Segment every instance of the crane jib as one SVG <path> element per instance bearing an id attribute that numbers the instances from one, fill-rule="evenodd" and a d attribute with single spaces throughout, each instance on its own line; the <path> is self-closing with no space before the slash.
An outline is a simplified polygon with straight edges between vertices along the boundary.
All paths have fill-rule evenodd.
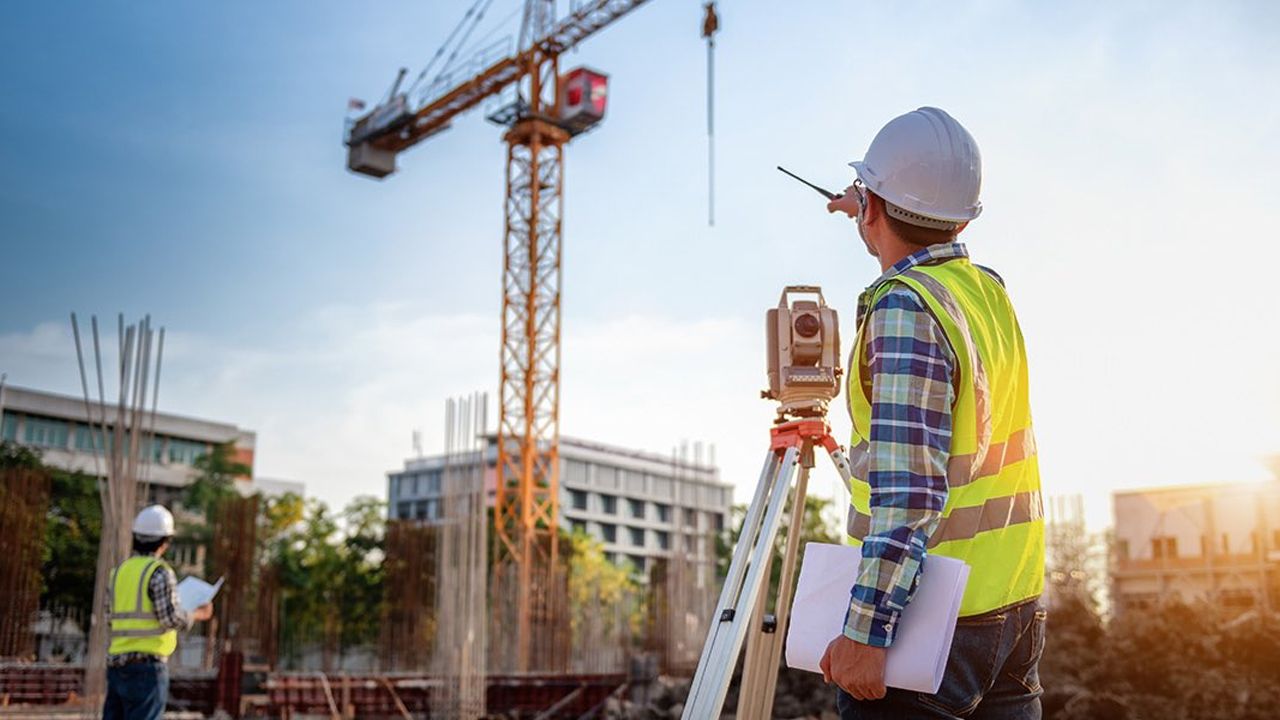
<path id="1" fill-rule="evenodd" d="M 596 0 L 565 17 L 551 32 L 534 43 L 530 49 L 499 61 L 415 111 L 410 111 L 405 94 L 399 94 L 355 122 L 346 139 L 346 145 L 354 147 L 365 143 L 384 151 L 399 152 L 446 128 L 453 118 L 522 79 L 530 69 L 575 46 L 633 10 L 645 4 L 651 0 Z"/>

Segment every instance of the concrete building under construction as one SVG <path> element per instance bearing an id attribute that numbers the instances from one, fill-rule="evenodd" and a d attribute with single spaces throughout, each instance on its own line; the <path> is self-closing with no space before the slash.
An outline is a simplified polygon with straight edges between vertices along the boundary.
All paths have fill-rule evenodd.
<path id="1" fill-rule="evenodd" d="M 693 459 L 679 453 L 669 457 L 561 436 L 560 445 L 559 505 L 562 528 L 583 531 L 601 542 L 608 557 L 617 564 L 628 562 L 643 573 L 653 560 L 677 551 L 694 556 L 705 554 L 708 544 L 700 541 L 728 526 L 733 496 L 733 485 L 721 481 L 713 461 L 695 453 Z M 415 519 L 430 523 L 440 519 L 442 510 L 441 480 L 446 459 L 443 454 L 407 460 L 403 469 L 388 473 L 388 514 L 391 519 Z M 491 507 L 494 499 L 497 455 L 496 437 L 488 437 L 485 452 L 485 485 Z"/>
<path id="2" fill-rule="evenodd" d="M 1280 604 L 1280 481 L 1176 486 L 1118 492 L 1113 495 L 1115 531 L 1111 577 L 1113 606 L 1118 613 L 1171 599 L 1192 602 L 1206 600 L 1227 607 L 1274 609 Z"/>

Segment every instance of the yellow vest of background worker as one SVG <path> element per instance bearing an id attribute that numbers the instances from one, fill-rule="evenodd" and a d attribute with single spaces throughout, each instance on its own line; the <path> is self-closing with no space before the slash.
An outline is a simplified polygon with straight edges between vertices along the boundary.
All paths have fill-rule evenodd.
<path id="1" fill-rule="evenodd" d="M 112 599 L 110 621 L 110 644 L 108 654 L 113 655 L 137 652 L 167 657 L 175 651 L 177 644 L 177 631 L 163 628 L 158 619 L 147 589 L 154 572 L 169 566 L 157 557 L 140 555 L 129 558 L 116 569 L 112 583 Z"/>
<path id="2" fill-rule="evenodd" d="M 1036 597 L 1043 591 L 1044 526 L 1039 476 L 1028 396 L 1028 372 L 1024 342 L 1012 305 L 1001 283 L 967 259 L 959 258 L 932 265 L 917 265 L 868 290 L 865 307 L 869 308 L 897 282 L 915 291 L 942 328 L 954 354 L 956 395 L 952 409 L 952 436 L 947 476 L 948 492 L 940 523 L 929 540 L 928 552 L 961 560 L 971 565 L 971 572 L 959 615 L 979 615 Z M 850 457 L 853 478 L 848 523 L 850 543 L 857 546 L 870 530 L 871 488 L 867 481 L 871 414 L 864 354 L 865 316 L 851 360 L 847 395 L 853 427 Z"/>

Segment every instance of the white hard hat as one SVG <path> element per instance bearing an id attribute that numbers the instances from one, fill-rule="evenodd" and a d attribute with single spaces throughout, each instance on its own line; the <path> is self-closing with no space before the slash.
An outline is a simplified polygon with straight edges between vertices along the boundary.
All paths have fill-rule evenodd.
<path id="1" fill-rule="evenodd" d="M 174 535 L 174 520 L 171 512 L 161 505 L 151 505 L 141 510 L 136 517 L 131 531 L 136 535 L 152 537 L 169 537 Z"/>
<path id="2" fill-rule="evenodd" d="M 880 130 L 873 140 L 863 160 L 850 163 L 865 187 L 886 201 L 889 214 L 905 222 L 923 227 L 951 229 L 980 215 L 981 156 L 973 137 L 951 116 L 939 108 L 923 107 L 893 119 Z"/>

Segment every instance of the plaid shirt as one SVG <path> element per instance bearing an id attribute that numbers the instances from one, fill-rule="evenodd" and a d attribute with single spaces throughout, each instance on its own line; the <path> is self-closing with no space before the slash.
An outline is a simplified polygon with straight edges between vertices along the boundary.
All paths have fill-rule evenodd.
<path id="1" fill-rule="evenodd" d="M 872 410 L 867 482 L 870 486 L 871 525 L 862 545 L 862 559 L 844 626 L 844 635 L 858 642 L 883 648 L 892 645 L 900 613 L 912 599 L 929 538 L 940 522 L 948 491 L 946 476 L 952 432 L 952 408 L 956 395 L 953 383 L 956 361 L 943 330 L 914 291 L 897 282 L 869 309 L 867 305 L 879 286 L 909 268 L 969 256 L 964 244 L 952 243 L 927 246 L 896 263 L 860 296 L 857 313 L 859 328 L 867 315 L 863 378 L 868 378 Z"/>
<path id="2" fill-rule="evenodd" d="M 157 569 L 152 575 L 148 583 L 147 591 L 160 624 L 163 628 L 184 631 L 189 630 L 194 623 L 189 612 L 181 608 L 176 593 L 176 577 L 172 569 L 166 565 Z M 121 654 L 108 656 L 108 666 L 118 666 L 140 661 L 166 661 L 167 658 L 148 653 L 130 652 Z M 113 592 L 108 592 L 106 600 L 108 618 L 110 616 Z"/>

